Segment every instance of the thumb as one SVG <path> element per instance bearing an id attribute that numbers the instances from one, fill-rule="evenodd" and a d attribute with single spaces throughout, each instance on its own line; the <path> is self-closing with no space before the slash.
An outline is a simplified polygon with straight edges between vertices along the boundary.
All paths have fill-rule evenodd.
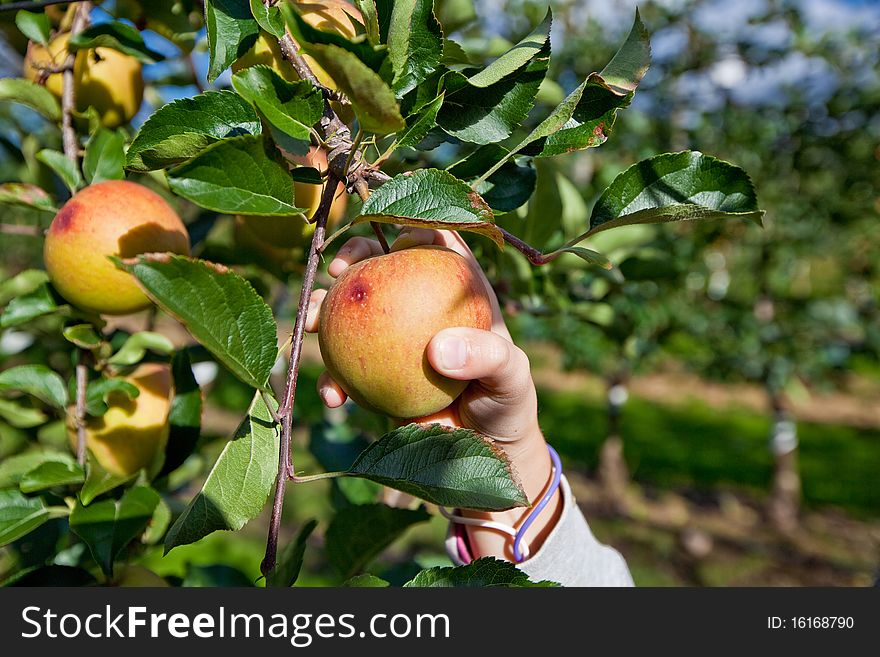
<path id="1" fill-rule="evenodd" d="M 439 373 L 456 380 L 479 380 L 484 391 L 500 401 L 515 401 L 524 397 L 533 389 L 528 358 L 525 353 L 510 341 L 494 332 L 470 328 L 450 328 L 438 332 L 432 339 L 427 348 L 427 358 L 432 367 Z"/>

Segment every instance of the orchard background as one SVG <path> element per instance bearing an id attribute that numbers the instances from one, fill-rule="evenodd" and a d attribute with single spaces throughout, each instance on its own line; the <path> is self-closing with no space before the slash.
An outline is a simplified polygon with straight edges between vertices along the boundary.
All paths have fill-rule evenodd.
<path id="1" fill-rule="evenodd" d="M 316 138 L 322 91 L 295 85 L 300 103 L 279 97 L 279 77 L 245 55 L 262 28 L 288 30 L 329 71 L 373 69 L 400 113 L 344 82 L 323 94 L 352 131 L 349 142 L 391 177 L 404 171 L 445 170 L 481 194 L 493 216 L 466 217 L 480 233 L 464 233 L 498 293 L 514 337 L 529 353 L 539 393 L 540 421 L 598 538 L 620 549 L 641 585 L 869 585 L 877 578 L 880 549 L 880 337 L 878 233 L 880 158 L 880 8 L 866 0 L 663 1 L 635 3 L 572 0 L 548 3 L 523 0 L 442 0 L 434 8 L 442 30 L 442 60 L 423 70 L 398 47 L 384 71 L 390 3 L 378 1 L 376 29 L 347 25 L 352 33 L 323 37 L 289 12 L 276 14 L 259 2 L 117 0 L 81 11 L 82 46 L 110 47 L 142 62 L 145 100 L 128 123 L 85 111 L 70 115 L 83 157 L 64 157 L 63 102 L 21 79 L 28 39 L 40 41 L 77 18 L 65 5 L 0 14 L 0 213 L 0 537 L 0 581 L 37 584 L 118 583 L 130 572 L 178 586 L 264 585 L 259 568 L 266 552 L 278 438 L 253 369 L 199 336 L 198 321 L 151 289 L 162 309 L 100 319 L 67 306 L 43 275 L 43 233 L 73 188 L 123 175 L 162 194 L 186 222 L 194 259 L 228 266 L 266 302 L 251 311 L 275 315 L 279 355 L 264 390 L 281 396 L 312 228 L 285 245 L 276 233 L 267 244 L 239 214 L 283 214 L 227 197 L 206 201 L 203 172 L 247 151 L 252 162 L 278 173 L 276 155 Z M 387 582 L 400 586 L 432 567 L 450 566 L 441 546 L 447 521 L 367 479 L 348 477 L 287 486 L 274 583 L 308 585 Z M 75 462 L 65 422 L 76 394 L 76 364 L 88 362 L 93 389 L 87 414 L 99 416 L 116 380 L 138 361 L 172 362 L 176 390 L 169 447 L 160 468 L 113 479 L 90 458 L 83 469 Z M 601 211 L 627 215 L 612 183 L 640 161 L 663 178 L 663 152 L 732 162 L 718 177 L 742 191 L 752 179 L 757 195 L 734 208 L 701 206 L 710 220 L 635 225 L 599 232 L 579 245 L 593 250 L 534 265 L 508 243 L 502 251 L 485 236 L 496 225 L 548 254 L 585 232 Z M 314 391 L 321 364 L 315 338 L 305 337 L 290 441 L 297 473 L 345 470 L 368 444 L 391 429 L 386 420 L 353 407 L 327 413 Z M 214 533 L 192 531 L 193 500 L 211 498 L 219 464 L 236 479 L 231 437 L 251 440 L 273 470 L 255 488 L 268 499 L 228 506 Z M 163 151 L 144 125 L 174 126 L 160 111 L 179 99 L 217 98 L 214 88 L 235 96 L 242 127 L 235 135 L 173 129 Z M 612 106 L 596 140 L 556 128 L 519 148 L 583 84 Z M 654 218 L 670 216 L 685 195 L 693 207 L 719 191 L 691 178 L 683 190 L 653 199 Z M 326 160 L 300 165 L 294 205 L 319 215 L 317 194 L 299 186 L 327 170 Z M 531 49 L 522 66 L 490 69 L 506 89 L 462 81 L 508 53 Z M 464 84 L 522 107 L 473 118 L 477 100 L 461 101 Z M 401 219 L 374 189 L 370 216 L 392 240 Z M 360 190 L 351 187 L 344 216 L 330 217 L 329 235 L 361 214 Z M 21 367 L 44 365 L 56 374 L 23 380 Z M 484 176 L 510 148 L 518 152 L 492 176 Z M 438 34 L 424 14 L 412 29 Z M 359 223 L 346 234 L 374 235 L 369 223 Z M 411 223 L 439 222 L 408 209 Z M 589 75 L 603 71 L 610 96 Z M 427 570 L 419 584 L 450 572 Z M 746 219 L 761 209 L 763 228 Z M 617 67 L 602 70 L 620 48 Z M 446 81 L 428 78 L 446 66 Z M 318 284 L 330 281 L 319 265 Z"/>

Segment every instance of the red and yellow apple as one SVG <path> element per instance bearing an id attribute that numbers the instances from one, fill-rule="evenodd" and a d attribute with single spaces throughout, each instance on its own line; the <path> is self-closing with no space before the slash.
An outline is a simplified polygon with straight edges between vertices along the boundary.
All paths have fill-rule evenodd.
<path id="1" fill-rule="evenodd" d="M 420 246 L 367 259 L 347 268 L 330 288 L 321 308 L 319 335 L 321 354 L 329 374 L 355 402 L 368 409 L 399 419 L 423 417 L 445 409 L 462 393 L 468 383 L 441 376 L 427 361 L 426 348 L 432 337 L 442 329 L 454 327 L 491 328 L 491 306 L 485 285 L 466 259 L 452 250 L 437 246 Z"/>
<path id="2" fill-rule="evenodd" d="M 157 193 L 139 184 L 127 181 L 106 181 L 91 185 L 74 195 L 60 210 L 50 225 L 44 245 L 44 262 L 51 281 L 60 294 L 74 306 L 97 313 L 116 315 L 132 313 L 148 307 L 151 303 L 131 275 L 116 268 L 107 256 L 113 255 L 126 258 L 149 252 L 189 253 L 189 237 L 185 226 L 172 207 Z"/>

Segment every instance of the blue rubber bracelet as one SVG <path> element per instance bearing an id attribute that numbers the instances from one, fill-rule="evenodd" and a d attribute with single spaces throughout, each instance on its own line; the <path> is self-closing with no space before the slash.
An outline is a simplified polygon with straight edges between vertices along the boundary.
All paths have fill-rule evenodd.
<path id="1" fill-rule="evenodd" d="M 550 501 L 560 485 L 561 477 L 561 464 L 560 459 L 556 451 L 548 444 L 547 446 L 553 465 L 553 477 L 550 485 L 547 491 L 538 503 L 533 509 L 517 532 L 514 539 L 513 550 L 514 558 L 517 563 L 521 563 L 524 559 L 520 549 L 520 545 L 527 530 L 537 517 Z"/>

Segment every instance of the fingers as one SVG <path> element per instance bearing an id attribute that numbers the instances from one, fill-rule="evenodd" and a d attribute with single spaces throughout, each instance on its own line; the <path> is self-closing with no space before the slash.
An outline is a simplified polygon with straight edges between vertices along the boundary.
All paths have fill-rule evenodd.
<path id="1" fill-rule="evenodd" d="M 323 289 L 315 289 L 311 294 L 304 328 L 306 332 L 314 333 L 318 331 L 319 325 L 319 317 L 323 301 L 327 294 L 327 291 Z"/>
<path id="2" fill-rule="evenodd" d="M 336 408 L 343 405 L 347 398 L 347 396 L 341 388 L 330 376 L 327 372 L 323 372 L 319 377 L 317 383 L 318 394 L 325 405 L 329 408 Z"/>
<path id="3" fill-rule="evenodd" d="M 531 378 L 529 361 L 525 353 L 510 341 L 494 332 L 468 328 L 451 328 L 438 332 L 432 339 L 427 348 L 428 361 L 436 371 L 450 378 L 458 380 L 478 380 L 485 391 L 497 401 L 514 402 L 520 399 L 524 400 L 533 394 L 534 386 Z"/>
<path id="4" fill-rule="evenodd" d="M 383 253 L 382 247 L 376 240 L 372 240 L 362 237 L 354 237 L 346 242 L 339 250 L 334 258 L 330 263 L 328 267 L 328 272 L 333 278 L 337 277 L 348 267 L 360 261 Z"/>

